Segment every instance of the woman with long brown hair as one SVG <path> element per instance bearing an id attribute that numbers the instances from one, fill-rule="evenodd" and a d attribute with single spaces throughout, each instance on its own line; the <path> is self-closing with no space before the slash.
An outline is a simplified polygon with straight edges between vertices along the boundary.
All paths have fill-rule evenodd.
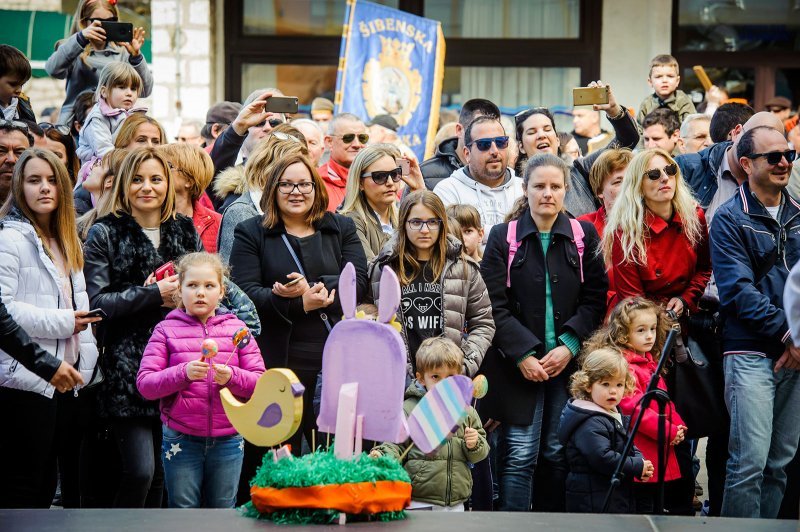
<path id="1" fill-rule="evenodd" d="M 444 205 L 439 197 L 431 191 L 421 190 L 410 194 L 401 202 L 396 232 L 370 267 L 370 285 L 375 303 L 380 299 L 379 288 L 383 266 L 387 265 L 397 274 L 403 294 L 398 315 L 402 328 L 401 333 L 407 345 L 410 376 L 415 374 L 415 354 L 421 343 L 428 337 L 446 336 L 458 344 L 464 353 L 463 373 L 472 377 L 476 374 L 491 343 L 495 330 L 490 301 L 477 263 L 464 253 L 462 242 L 448 234 L 448 220 Z"/>
<path id="2" fill-rule="evenodd" d="M 16 164 L 13 176 L 11 193 L 0 210 L 0 292 L 10 315 L 32 338 L 51 354 L 79 370 L 86 384 L 91 380 L 98 353 L 89 325 L 99 319 L 87 317 L 89 304 L 83 272 L 84 258 L 76 228 L 70 180 L 66 168 L 54 154 L 47 150 L 33 148 L 25 151 Z M 85 400 L 79 390 L 58 389 L 18 364 L 6 353 L 0 350 L 0 401 L 4 410 L 0 452 L 9 458 L 0 477 L 0 507 L 48 508 L 55 492 L 57 457 L 61 473 L 64 506 L 78 508 L 78 460 L 81 442 L 78 413 Z M 33 460 L 21 460 L 21 456 L 33 456 Z"/>

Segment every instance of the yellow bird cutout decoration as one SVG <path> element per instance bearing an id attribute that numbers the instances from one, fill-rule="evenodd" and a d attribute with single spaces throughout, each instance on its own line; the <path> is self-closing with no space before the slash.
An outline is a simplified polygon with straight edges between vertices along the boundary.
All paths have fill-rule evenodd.
<path id="1" fill-rule="evenodd" d="M 220 393 L 224 410 L 233 427 L 248 441 L 256 446 L 269 447 L 278 445 L 287 440 L 298 430 L 302 419 L 304 387 L 292 371 L 282 368 L 274 368 L 263 373 L 257 382 L 251 399 L 246 403 L 239 402 L 226 387 Z"/>

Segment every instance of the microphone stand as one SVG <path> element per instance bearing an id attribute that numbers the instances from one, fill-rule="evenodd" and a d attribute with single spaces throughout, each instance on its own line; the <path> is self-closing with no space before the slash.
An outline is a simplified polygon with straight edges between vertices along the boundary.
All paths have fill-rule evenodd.
<path id="1" fill-rule="evenodd" d="M 603 504 L 603 513 L 607 512 L 613 492 L 621 483 L 623 475 L 622 468 L 634 445 L 634 438 L 638 431 L 646 410 L 653 399 L 658 403 L 659 419 L 657 442 L 659 454 L 657 489 L 658 489 L 658 506 L 655 512 L 658 516 L 664 513 L 664 480 L 666 469 L 667 454 L 666 441 L 666 408 L 670 400 L 668 394 L 657 386 L 666 362 L 671 354 L 678 335 L 681 332 L 671 328 L 666 338 L 658 365 L 641 400 L 639 414 L 627 439 L 621 456 L 612 475 L 610 485 Z"/>

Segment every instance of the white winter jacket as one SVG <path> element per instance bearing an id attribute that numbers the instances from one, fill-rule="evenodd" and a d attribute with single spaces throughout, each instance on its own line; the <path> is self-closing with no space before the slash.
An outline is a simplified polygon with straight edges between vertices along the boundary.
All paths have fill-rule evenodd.
<path id="1" fill-rule="evenodd" d="M 512 210 L 516 199 L 523 195 L 523 180 L 516 176 L 511 168 L 507 169 L 505 181 L 499 186 L 492 188 L 478 182 L 467 174 L 467 166 L 454 171 L 450 177 L 439 182 L 433 190 L 440 198 L 445 206 L 456 204 L 466 204 L 474 206 L 480 213 L 484 231 L 484 245 L 492 226 L 504 222 L 505 215 Z"/>
<path id="2" fill-rule="evenodd" d="M 45 252 L 42 243 L 30 222 L 12 213 L 0 221 L 0 293 L 9 313 L 22 329 L 45 350 L 63 361 L 66 339 L 72 336 L 75 324 L 73 302 L 64 300 L 58 284 L 58 274 L 55 264 Z M 38 393 L 52 399 L 54 387 L 25 368 L 7 353 L 0 349 L 0 386 Z M 79 360 L 77 366 L 85 383 L 90 382 L 98 356 L 98 351 L 91 329 L 87 328 L 79 334 Z M 89 302 L 83 272 L 71 274 L 75 310 L 89 310 Z"/>

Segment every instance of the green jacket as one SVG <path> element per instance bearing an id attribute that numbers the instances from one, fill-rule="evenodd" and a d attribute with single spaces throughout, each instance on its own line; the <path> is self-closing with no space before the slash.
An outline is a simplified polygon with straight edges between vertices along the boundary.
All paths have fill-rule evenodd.
<path id="1" fill-rule="evenodd" d="M 680 90 L 676 90 L 674 94 L 662 101 L 654 92 L 644 99 L 641 104 L 636 118 L 639 125 L 643 123 L 645 116 L 654 110 L 660 107 L 666 107 L 678 113 L 679 117 L 679 122 L 682 124 L 687 115 L 696 113 L 695 107 L 691 99 L 687 94 Z"/>
<path id="2" fill-rule="evenodd" d="M 360 212 L 353 211 L 343 214 L 353 220 L 356 227 L 356 231 L 364 249 L 368 264 L 375 258 L 389 239 L 391 235 L 384 232 L 376 216 L 369 214 L 362 216 Z"/>
<path id="3" fill-rule="evenodd" d="M 430 455 L 426 455 L 415 446 L 406 456 L 404 466 L 411 479 L 413 500 L 425 502 L 441 506 L 452 506 L 462 503 L 470 497 L 472 488 L 472 477 L 469 465 L 479 462 L 488 456 L 489 446 L 481 421 L 475 409 L 469 406 L 467 416 L 461 423 L 454 436 Z M 407 417 L 427 391 L 414 380 L 405 392 L 404 411 Z M 398 459 L 412 441 L 408 440 L 403 445 L 385 443 L 375 448 L 384 454 L 393 456 Z M 465 427 L 471 427 L 477 430 L 479 435 L 477 447 L 469 451 L 463 439 Z"/>

